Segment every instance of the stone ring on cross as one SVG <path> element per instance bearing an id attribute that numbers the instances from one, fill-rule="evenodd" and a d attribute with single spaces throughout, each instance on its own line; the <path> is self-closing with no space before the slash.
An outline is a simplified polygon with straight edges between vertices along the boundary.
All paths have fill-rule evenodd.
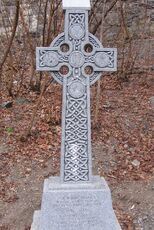
<path id="1" fill-rule="evenodd" d="M 67 12 L 67 25 L 65 25 L 65 33 L 60 34 L 57 38 L 55 38 L 50 47 L 46 47 L 37 48 L 37 70 L 46 71 L 50 71 L 55 80 L 59 83 L 63 85 L 63 79 L 66 78 L 72 79 L 78 78 L 84 81 L 88 76 L 90 85 L 94 84 L 98 80 L 102 73 L 102 71 L 114 71 L 117 67 L 115 62 L 117 53 L 115 49 L 108 48 L 104 48 L 100 42 L 95 36 L 88 32 L 88 28 L 87 17 L 88 17 L 87 12 L 80 10 L 79 14 L 76 10 L 73 14 L 72 10 L 71 13 Z"/>

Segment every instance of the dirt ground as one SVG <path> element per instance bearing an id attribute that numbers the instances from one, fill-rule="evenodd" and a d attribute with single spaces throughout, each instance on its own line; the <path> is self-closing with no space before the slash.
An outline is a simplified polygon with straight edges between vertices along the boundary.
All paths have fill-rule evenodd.
<path id="1" fill-rule="evenodd" d="M 52 175 L 58 175 L 58 172 L 54 170 L 54 160 L 50 159 L 47 163 L 45 168 L 38 167 L 33 161 L 28 162 L 31 168 L 32 168 L 26 176 L 23 175 L 23 166 L 26 162 L 20 162 L 19 164 L 15 164 L 12 168 L 8 180 L 14 181 L 18 184 L 18 188 L 16 191 L 12 190 L 12 197 L 10 201 L 8 200 L 7 202 L 1 201 L 0 205 L 1 209 L 1 214 L 0 215 L 1 219 L 0 230 L 26 230 L 30 229 L 31 224 L 34 211 L 40 209 L 41 198 L 44 178 L 46 178 Z M 107 180 L 111 189 L 112 193 L 113 202 L 114 208 L 123 230 L 127 229 L 131 230 L 154 230 L 154 177 L 149 178 L 146 182 L 142 180 L 136 181 L 132 180 L 126 181 L 120 181 L 115 177 L 106 176 L 106 180 Z M 111 170 L 116 167 L 115 156 L 104 151 L 106 149 L 102 144 L 98 143 L 93 146 L 93 163 L 94 167 L 93 170 L 94 174 L 109 174 L 109 170 Z M 100 162 L 104 162 L 103 164 Z"/>
<path id="2" fill-rule="evenodd" d="M 133 76 L 129 81 L 120 85 L 116 78 L 105 77 L 102 81 L 99 114 L 99 120 L 97 126 L 92 123 L 93 165 L 93 170 L 94 174 L 99 175 L 107 180 L 112 193 L 113 206 L 122 228 L 122 230 L 154 230 L 154 159 L 152 139 L 152 121 L 154 105 L 154 100 L 152 86 L 153 79 L 152 75 L 147 76 L 142 76 Z M 23 91 L 22 98 L 17 98 L 13 99 L 13 105 L 10 109 L 0 108 L 0 155 L 1 159 L 0 164 L 0 226 L 0 230 L 29 230 L 31 225 L 34 211 L 40 209 L 44 179 L 59 174 L 61 131 L 61 122 L 60 118 L 61 110 L 61 88 L 53 83 L 44 96 L 37 113 L 31 133 L 27 140 L 20 139 L 28 126 L 35 108 L 38 97 L 37 93 L 30 91 L 27 95 L 27 90 Z M 92 89 L 92 121 L 93 121 L 95 101 L 95 86 Z M 1 100 L 1 104 L 10 99 L 0 91 Z"/>

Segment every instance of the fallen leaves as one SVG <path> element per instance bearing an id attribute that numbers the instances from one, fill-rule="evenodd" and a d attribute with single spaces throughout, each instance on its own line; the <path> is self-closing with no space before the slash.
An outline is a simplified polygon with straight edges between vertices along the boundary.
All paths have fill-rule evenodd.
<path id="1" fill-rule="evenodd" d="M 100 175 L 108 177 L 110 181 L 135 180 L 147 180 L 154 172 L 152 145 L 152 123 L 151 108 L 149 104 L 149 99 L 151 95 L 151 88 L 146 89 L 147 85 L 143 86 L 144 75 L 137 80 L 133 78 L 127 86 L 119 89 L 115 78 L 104 78 L 102 82 L 102 92 L 100 100 L 99 121 L 99 125 L 92 128 L 93 141 L 101 145 L 108 146 L 108 154 L 114 155 L 114 162 L 109 163 L 110 170 L 105 174 L 102 170 L 103 161 L 98 162 L 98 166 Z M 0 196 L 4 202 L 14 202 L 18 199 L 17 192 L 19 186 L 12 178 L 9 183 L 8 180 L 12 165 L 16 165 L 20 167 L 21 178 L 30 178 L 35 169 L 36 165 L 45 170 L 47 166 L 47 162 L 51 160 L 54 171 L 46 174 L 46 178 L 57 173 L 60 167 L 61 126 L 61 87 L 53 83 L 42 100 L 29 137 L 24 139 L 24 132 L 28 126 L 36 104 L 38 96 L 34 93 L 29 93 L 22 95 L 30 102 L 25 104 L 13 103 L 13 108 L 0 110 L 0 126 L 1 130 L 0 135 L 1 140 L 0 143 L 4 143 L 8 148 L 7 152 L 1 154 L 1 187 Z M 132 221 L 131 217 L 118 210 L 119 219 L 123 225 L 123 229 L 132 229 Z M 95 95 L 94 88 L 92 88 L 92 118 L 94 113 Z M 5 95 L 2 97 L 9 100 Z M 42 179 L 45 177 L 42 175 Z"/>

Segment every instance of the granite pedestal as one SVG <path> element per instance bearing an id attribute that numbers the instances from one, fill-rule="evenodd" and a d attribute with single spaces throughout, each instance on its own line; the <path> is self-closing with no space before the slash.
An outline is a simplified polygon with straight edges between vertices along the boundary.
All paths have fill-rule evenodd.
<path id="1" fill-rule="evenodd" d="M 52 177 L 46 180 L 45 180 L 41 210 L 35 212 L 33 223 L 31 230 L 121 230 L 113 210 L 112 206 L 111 195 L 110 190 L 107 184 L 103 178 L 94 177 L 92 183 L 76 184 L 60 184 L 60 178 L 56 177 L 54 178 Z"/>

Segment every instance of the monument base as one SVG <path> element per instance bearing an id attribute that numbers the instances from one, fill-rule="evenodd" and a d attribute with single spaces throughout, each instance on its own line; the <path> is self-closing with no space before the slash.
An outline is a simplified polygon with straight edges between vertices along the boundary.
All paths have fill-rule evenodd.
<path id="1" fill-rule="evenodd" d="M 113 210 L 110 190 L 107 184 L 104 179 L 96 176 L 91 183 L 73 184 L 62 184 L 59 177 L 52 177 L 46 180 L 44 186 L 43 197 L 41 211 L 35 211 L 33 222 L 31 230 L 122 230 L 118 222 Z"/>

